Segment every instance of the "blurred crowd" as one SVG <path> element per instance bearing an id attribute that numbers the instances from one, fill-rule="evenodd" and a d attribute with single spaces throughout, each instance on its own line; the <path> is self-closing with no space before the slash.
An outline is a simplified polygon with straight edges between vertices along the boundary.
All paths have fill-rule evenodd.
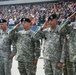
<path id="1" fill-rule="evenodd" d="M 64 20 L 74 12 L 76 12 L 76 2 L 71 2 L 67 1 L 69 2 L 65 2 L 51 3 L 50 2 L 48 3 L 49 2 L 44 3 L 40 3 L 28 4 L 14 5 L 12 5 L 0 6 L 0 18 L 5 18 L 8 22 L 9 25 L 14 25 L 18 23 L 21 18 L 25 17 L 29 17 L 30 19 L 31 21 L 32 19 L 32 25 L 42 25 L 45 21 L 46 19 L 47 21 L 48 16 L 54 13 L 56 13 L 58 16 L 58 25 L 60 25 L 60 23 L 66 21 Z M 76 21 L 76 19 L 72 20 L 75 21 Z"/>

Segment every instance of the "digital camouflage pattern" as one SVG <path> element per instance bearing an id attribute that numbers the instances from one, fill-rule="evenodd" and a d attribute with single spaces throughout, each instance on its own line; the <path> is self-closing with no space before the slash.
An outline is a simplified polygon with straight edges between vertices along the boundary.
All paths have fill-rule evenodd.
<path id="1" fill-rule="evenodd" d="M 68 18 L 64 23 L 59 26 L 61 27 L 57 27 L 57 28 L 53 30 L 54 29 L 49 28 L 42 30 L 42 28 L 41 28 L 37 31 L 35 35 L 35 39 L 43 39 L 44 38 L 45 39 L 44 44 L 44 59 L 45 71 L 45 75 L 61 75 L 62 74 L 62 70 L 59 68 L 57 68 L 57 64 L 58 62 L 62 62 L 63 64 L 65 56 L 65 51 L 63 47 L 64 47 L 63 44 L 63 37 L 65 34 L 64 29 L 66 25 L 67 27 L 67 24 L 70 24 L 68 23 L 72 21 Z"/>
<path id="2" fill-rule="evenodd" d="M 66 62 L 66 65 L 69 65 L 67 66 L 67 72 L 69 73 L 67 75 L 75 75 L 76 74 L 76 22 L 72 23 L 71 24 L 65 27 L 66 32 L 65 32 L 66 33 L 65 49 L 66 49 L 67 53 L 66 53 L 66 58 L 68 59 L 66 60 L 67 62 Z M 68 60 L 68 61 L 67 60 Z M 66 75 L 66 74 L 65 74 Z"/>
<path id="3" fill-rule="evenodd" d="M 23 30 L 18 32 L 16 30 L 18 29 L 15 28 L 11 30 L 9 36 L 10 34 L 11 39 L 12 39 L 16 40 L 17 52 L 17 56 L 16 56 L 18 61 L 18 65 L 20 74 L 23 75 L 35 75 L 36 73 L 36 65 L 34 65 L 34 60 L 37 59 L 37 61 L 40 55 L 40 42 L 38 40 L 34 40 L 33 36 L 34 34 L 35 33 L 31 30 L 27 31 Z"/>
<path id="4" fill-rule="evenodd" d="M 13 43 L 15 42 L 13 40 L 12 42 L 8 34 L 8 31 L 5 32 L 1 31 L 0 32 L 0 75 L 11 75 L 11 71 L 12 63 L 12 59 L 9 59 L 10 56 L 14 56 L 16 53 L 16 47 Z M 11 45 L 13 45 L 13 50 L 11 52 Z"/>

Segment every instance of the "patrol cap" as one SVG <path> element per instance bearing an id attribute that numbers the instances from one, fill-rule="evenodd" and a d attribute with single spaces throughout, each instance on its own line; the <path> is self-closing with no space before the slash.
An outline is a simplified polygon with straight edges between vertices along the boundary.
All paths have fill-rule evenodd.
<path id="1" fill-rule="evenodd" d="M 26 21 L 24 22 L 29 22 L 30 23 L 31 22 L 30 19 L 26 18 L 22 18 L 21 21 L 21 22 Z"/>
<path id="2" fill-rule="evenodd" d="M 50 20 L 57 19 L 57 15 L 55 14 L 53 14 L 49 16 L 48 20 Z"/>
<path id="3" fill-rule="evenodd" d="M 0 23 L 3 23 L 7 22 L 5 19 L 0 19 Z"/>

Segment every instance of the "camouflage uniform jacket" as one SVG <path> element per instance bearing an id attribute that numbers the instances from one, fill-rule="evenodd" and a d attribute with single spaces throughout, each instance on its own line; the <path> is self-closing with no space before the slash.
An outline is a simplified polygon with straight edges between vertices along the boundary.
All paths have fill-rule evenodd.
<path id="1" fill-rule="evenodd" d="M 66 32 L 65 30 L 67 41 L 66 39 L 67 47 L 66 49 L 69 50 L 69 55 L 71 63 L 72 62 L 76 62 L 76 21 L 75 23 L 71 23 L 71 24 L 65 27 Z M 73 25 L 72 26 L 72 24 L 73 24 Z M 65 46 L 66 46 L 66 45 L 65 44 Z"/>
<path id="2" fill-rule="evenodd" d="M 14 28 L 10 31 L 10 34 L 9 34 L 11 38 L 11 39 L 15 39 L 16 41 L 17 53 L 16 57 L 17 55 L 17 60 L 19 61 L 30 62 L 34 60 L 34 59 L 38 59 L 40 55 L 40 42 L 38 40 L 34 40 L 33 36 L 34 32 L 31 30 L 27 31 L 23 30 L 18 32 L 16 30 L 18 29 Z"/>
<path id="3" fill-rule="evenodd" d="M 56 62 L 64 62 L 65 52 L 63 48 L 62 49 L 63 43 L 62 44 L 63 39 L 62 41 L 62 35 L 63 37 L 65 33 L 64 32 L 65 25 L 66 27 L 67 25 L 70 21 L 69 17 L 64 23 L 60 25 L 60 27 L 55 28 L 57 29 L 50 29 L 52 28 L 46 29 L 41 30 L 43 29 L 41 28 L 37 31 L 35 35 L 35 39 L 43 39 L 44 38 L 45 39 L 44 46 L 44 59 L 46 59 Z"/>
<path id="4" fill-rule="evenodd" d="M 10 33 L 7 31 L 6 32 L 0 31 L 0 57 L 10 58 L 8 57 L 13 56 L 16 54 L 16 46 L 14 45 L 14 41 L 11 40 L 8 34 Z M 13 50 L 11 50 L 11 44 L 13 48 Z"/>

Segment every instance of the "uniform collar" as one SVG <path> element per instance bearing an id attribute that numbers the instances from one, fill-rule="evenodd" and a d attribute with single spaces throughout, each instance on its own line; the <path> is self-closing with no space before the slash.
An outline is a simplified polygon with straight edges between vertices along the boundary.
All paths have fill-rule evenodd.
<path id="1" fill-rule="evenodd" d="M 27 31 L 23 30 L 22 33 L 23 34 L 30 34 L 30 33 L 32 30 L 31 29 Z"/>
<path id="2" fill-rule="evenodd" d="M 50 32 L 57 32 L 58 28 L 57 30 L 57 26 L 55 29 L 50 28 Z"/>
<path id="3" fill-rule="evenodd" d="M 1 30 L 1 34 L 8 34 L 8 29 L 5 31 Z"/>

